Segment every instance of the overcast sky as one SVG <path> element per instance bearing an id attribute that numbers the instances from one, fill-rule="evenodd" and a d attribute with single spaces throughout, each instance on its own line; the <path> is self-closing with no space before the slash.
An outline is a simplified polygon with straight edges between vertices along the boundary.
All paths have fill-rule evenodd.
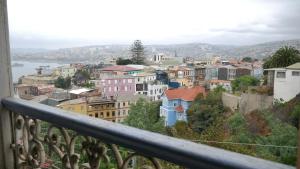
<path id="1" fill-rule="evenodd" d="M 240 45 L 248 45 L 270 41 L 293 39 L 300 39 L 300 0 L 184 0 L 8 0 L 9 21 L 12 47 L 23 48 L 59 48 L 88 45 L 115 44 L 129 44 L 136 39 L 140 39 L 146 44 L 166 44 L 199 42 L 217 44 Z"/>

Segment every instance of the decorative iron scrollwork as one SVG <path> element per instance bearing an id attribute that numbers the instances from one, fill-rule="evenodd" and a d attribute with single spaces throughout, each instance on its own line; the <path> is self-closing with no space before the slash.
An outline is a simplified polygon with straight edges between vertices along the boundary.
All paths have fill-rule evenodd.
<path id="1" fill-rule="evenodd" d="M 136 165 L 135 161 L 142 159 L 142 164 L 137 168 L 148 169 L 162 169 L 158 159 L 151 157 L 144 157 L 137 153 L 127 151 L 126 155 L 122 155 L 119 146 L 101 141 L 101 140 L 86 136 L 81 136 L 74 132 L 61 127 L 49 124 L 47 132 L 41 132 L 41 121 L 36 119 L 32 119 L 26 116 L 16 115 L 14 123 L 15 134 L 14 143 L 11 145 L 15 152 L 17 159 L 17 167 L 21 169 L 36 169 L 51 168 L 58 169 L 56 168 L 73 169 L 98 169 L 102 167 L 110 168 L 108 167 L 113 164 L 118 169 L 125 169 L 132 168 Z M 55 155 L 59 159 L 51 159 Z M 59 160 L 60 166 L 56 164 Z"/>

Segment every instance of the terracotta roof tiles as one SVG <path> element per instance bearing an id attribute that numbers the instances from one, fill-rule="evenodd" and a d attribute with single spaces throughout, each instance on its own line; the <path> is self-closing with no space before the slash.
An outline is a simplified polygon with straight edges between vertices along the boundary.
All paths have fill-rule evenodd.
<path id="1" fill-rule="evenodd" d="M 201 86 L 195 86 L 197 87 L 189 88 L 185 88 L 169 89 L 165 91 L 165 94 L 168 99 L 168 100 L 181 99 L 187 101 L 193 101 L 196 97 L 198 94 L 203 93 L 203 95 L 206 95 L 205 90 L 205 88 Z"/>
<path id="2" fill-rule="evenodd" d="M 184 111 L 183 107 L 184 106 L 180 105 L 176 107 L 175 110 L 180 113 L 183 113 Z"/>

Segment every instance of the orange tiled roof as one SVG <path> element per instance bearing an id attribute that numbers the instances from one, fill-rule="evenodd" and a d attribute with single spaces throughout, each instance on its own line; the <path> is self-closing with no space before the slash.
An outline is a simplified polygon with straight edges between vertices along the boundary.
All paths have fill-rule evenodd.
<path id="1" fill-rule="evenodd" d="M 189 88 L 183 88 L 173 89 L 169 89 L 165 91 L 165 94 L 168 99 L 168 100 L 181 99 L 187 101 L 193 101 L 196 97 L 198 94 L 203 93 L 204 96 L 205 94 L 205 88 L 201 86 L 195 86 L 197 87 Z"/>
<path id="2" fill-rule="evenodd" d="M 180 113 L 183 113 L 184 111 L 183 107 L 184 106 L 180 105 L 176 107 L 175 110 Z"/>

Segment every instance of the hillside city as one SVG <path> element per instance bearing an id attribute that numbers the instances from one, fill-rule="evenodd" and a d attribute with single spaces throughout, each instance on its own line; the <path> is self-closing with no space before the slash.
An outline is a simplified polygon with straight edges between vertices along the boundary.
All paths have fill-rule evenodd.
<path id="1" fill-rule="evenodd" d="M 297 132 L 300 109 L 300 58 L 299 50 L 292 46 L 282 46 L 263 59 L 251 55 L 251 53 L 244 57 L 224 57 L 216 55 L 207 58 L 184 56 L 179 57 L 175 54 L 158 52 L 145 58 L 144 46 L 140 40 L 136 40 L 127 52 L 130 57 L 111 57 L 104 62 L 100 59 L 95 64 L 78 62 L 66 64 L 52 69 L 46 64 L 36 68 L 36 73 L 22 76 L 14 86 L 15 95 L 22 99 L 28 100 L 70 111 L 95 118 L 123 124 L 167 135 L 213 146 L 291 165 L 295 165 L 296 161 Z"/>
<path id="2" fill-rule="evenodd" d="M 17 0 L 0 0 L 0 169 L 300 169 L 300 11 L 300 0 L 150 0 Z"/>

